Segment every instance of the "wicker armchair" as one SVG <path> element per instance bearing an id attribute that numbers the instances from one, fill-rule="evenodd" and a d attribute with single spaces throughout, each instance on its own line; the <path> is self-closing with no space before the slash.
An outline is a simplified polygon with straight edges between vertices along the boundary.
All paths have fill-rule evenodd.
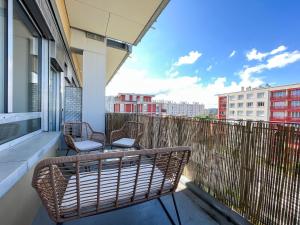
<path id="1" fill-rule="evenodd" d="M 69 148 L 66 155 L 67 155 L 70 149 L 74 150 L 78 153 L 83 153 L 91 151 L 99 150 L 103 150 L 105 146 L 105 134 L 103 133 L 94 131 L 88 123 L 84 122 L 69 122 L 64 124 L 64 127 L 63 132 L 66 143 Z"/>
<path id="2" fill-rule="evenodd" d="M 179 224 L 181 224 L 174 194 L 184 167 L 187 163 L 190 155 L 190 148 L 186 147 L 175 147 L 173 148 L 149 149 L 129 151 L 114 151 L 103 153 L 49 158 L 42 161 L 36 166 L 33 176 L 32 185 L 36 190 L 43 203 L 51 219 L 60 225 L 63 222 L 97 214 L 133 205 L 154 199 L 158 199 L 171 222 L 175 224 L 172 218 L 159 198 L 165 195 L 172 194 L 174 204 Z"/>
<path id="3" fill-rule="evenodd" d="M 143 123 L 141 123 L 133 121 L 127 121 L 122 127 L 121 129 L 112 131 L 110 139 L 111 143 L 111 147 L 131 148 L 135 148 L 140 149 L 140 141 L 143 135 L 144 130 L 144 126 Z"/>

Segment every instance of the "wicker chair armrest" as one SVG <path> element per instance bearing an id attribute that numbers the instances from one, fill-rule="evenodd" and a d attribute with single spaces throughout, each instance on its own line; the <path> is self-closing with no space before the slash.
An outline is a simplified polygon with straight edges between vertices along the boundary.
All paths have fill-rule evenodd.
<path id="1" fill-rule="evenodd" d="M 101 132 L 93 132 L 91 136 L 91 140 L 92 140 L 102 143 L 104 146 L 106 139 L 105 134 Z"/>
<path id="2" fill-rule="evenodd" d="M 121 129 L 117 130 L 115 130 L 111 132 L 111 134 L 110 139 L 111 143 L 115 141 L 124 137 L 125 137 L 125 134 L 123 130 Z"/>
<path id="3" fill-rule="evenodd" d="M 71 135 L 64 135 L 64 138 L 66 143 L 68 147 L 75 150 L 76 148 L 74 144 L 75 140 L 74 139 Z"/>

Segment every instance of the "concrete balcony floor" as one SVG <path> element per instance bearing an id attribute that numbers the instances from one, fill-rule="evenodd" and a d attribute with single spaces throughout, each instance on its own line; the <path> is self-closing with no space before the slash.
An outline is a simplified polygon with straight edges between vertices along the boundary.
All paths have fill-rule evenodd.
<path id="1" fill-rule="evenodd" d="M 109 212 L 64 223 L 64 225 L 136 225 L 172 225 L 162 208 L 158 200 L 152 200 L 147 202 L 129 207 Z M 207 206 L 196 196 L 188 190 L 181 187 L 179 191 L 175 194 L 176 201 L 178 205 L 179 212 L 183 225 L 206 225 L 231 224 L 219 215 L 218 216 L 218 222 L 213 218 L 216 212 L 207 212 Z M 47 213 L 42 206 L 32 225 L 54 225 L 55 223 L 50 220 Z M 173 206 L 171 196 L 164 196 L 162 200 L 176 223 L 177 222 L 175 210 Z M 220 223 L 220 218 L 225 221 L 221 222 Z"/>

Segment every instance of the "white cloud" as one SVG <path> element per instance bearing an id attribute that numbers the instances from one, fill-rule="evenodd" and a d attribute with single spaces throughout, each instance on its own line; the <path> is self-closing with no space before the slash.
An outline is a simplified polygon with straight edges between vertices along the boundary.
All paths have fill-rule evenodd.
<path id="1" fill-rule="evenodd" d="M 181 56 L 178 60 L 178 61 L 174 63 L 174 66 L 179 66 L 187 64 L 192 64 L 196 62 L 198 58 L 200 58 L 202 55 L 203 54 L 197 51 L 191 51 L 185 56 Z"/>
<path id="2" fill-rule="evenodd" d="M 282 68 L 286 66 L 299 60 L 300 60 L 300 52 L 296 50 L 297 51 L 289 52 L 285 52 L 274 56 L 270 58 L 264 63 L 256 65 L 251 67 L 245 66 L 245 67 L 239 74 L 241 78 L 251 77 L 252 74 L 260 73 L 266 70 L 269 70 L 277 68 Z"/>
<path id="3" fill-rule="evenodd" d="M 106 89 L 106 95 L 116 95 L 120 92 L 139 93 L 152 94 L 156 95 L 155 99 L 171 100 L 178 102 L 183 101 L 204 103 L 208 107 L 217 107 L 217 99 L 216 94 L 236 91 L 240 90 L 241 86 L 250 86 L 254 80 L 259 85 L 263 83 L 260 79 L 254 79 L 250 77 L 246 77 L 238 83 L 239 82 L 233 82 L 227 85 L 226 83 L 227 79 L 223 76 L 218 76 L 208 84 L 204 84 L 199 77 L 195 75 L 191 76 L 180 76 L 172 77 L 168 76 L 160 77 L 154 77 L 149 75 L 148 71 L 135 69 L 126 67 L 122 67 L 109 84 Z"/>
<path id="4" fill-rule="evenodd" d="M 142 70 L 134 68 L 130 68 L 128 65 L 124 65 L 115 76 L 106 88 L 106 95 L 116 95 L 120 92 L 154 94 L 156 99 L 172 100 L 178 102 L 183 101 L 204 103 L 208 107 L 217 107 L 217 99 L 216 94 L 238 91 L 242 86 L 246 87 L 249 86 L 256 87 L 264 83 L 263 79 L 260 77 L 254 77 L 255 74 L 263 73 L 263 71 L 277 68 L 281 68 L 300 60 L 300 51 L 297 50 L 292 52 L 282 52 L 285 47 L 279 47 L 268 53 L 268 54 L 273 56 L 263 62 L 253 66 L 245 66 L 239 73 L 239 80 L 228 84 L 225 76 L 217 76 L 208 83 L 204 83 L 198 75 L 193 74 L 189 76 L 180 74 L 174 65 L 166 72 L 166 76 L 153 76 L 156 74 L 151 74 L 146 70 Z"/>
<path id="5" fill-rule="evenodd" d="M 229 56 L 229 58 L 232 58 L 236 53 L 236 51 L 234 49 Z"/>
<path id="6" fill-rule="evenodd" d="M 210 65 L 206 68 L 206 71 L 209 71 L 207 72 L 211 71 L 212 67 L 212 65 Z"/>
<path id="7" fill-rule="evenodd" d="M 282 45 L 278 47 L 269 52 L 263 52 L 265 53 L 260 52 L 256 49 L 254 48 L 246 54 L 246 56 L 248 60 L 248 61 L 255 60 L 261 61 L 268 56 L 277 54 L 278 53 L 285 51 L 287 48 L 286 46 Z"/>

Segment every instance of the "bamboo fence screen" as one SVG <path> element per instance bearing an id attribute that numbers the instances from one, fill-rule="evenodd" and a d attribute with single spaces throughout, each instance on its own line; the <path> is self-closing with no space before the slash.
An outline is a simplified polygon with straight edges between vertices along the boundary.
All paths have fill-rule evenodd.
<path id="1" fill-rule="evenodd" d="M 190 146 L 192 150 L 190 161 L 184 171 L 184 175 L 191 179 L 196 185 L 214 197 L 219 201 L 233 209 L 246 218 L 254 224 L 275 225 L 300 225 L 300 124 L 277 124 L 264 122 L 211 120 L 197 119 L 192 119 L 181 117 L 166 117 L 138 114 L 107 113 L 106 118 L 106 134 L 108 138 L 112 130 L 118 129 L 127 121 L 135 121 L 142 122 L 145 127 L 144 135 L 141 140 L 141 145 L 148 148 L 183 146 Z"/>

